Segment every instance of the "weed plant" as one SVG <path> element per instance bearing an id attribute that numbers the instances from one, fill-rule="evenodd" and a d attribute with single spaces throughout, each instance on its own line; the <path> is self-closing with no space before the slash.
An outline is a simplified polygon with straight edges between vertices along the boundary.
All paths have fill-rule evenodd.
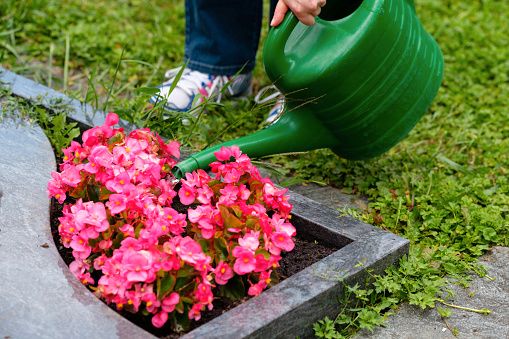
<path id="1" fill-rule="evenodd" d="M 509 246 L 509 155 L 509 60 L 509 2 L 500 0 L 416 0 L 417 11 L 425 27 L 436 38 L 443 50 L 446 64 L 443 85 L 430 110 L 405 140 L 386 154 L 371 161 L 356 162 L 343 160 L 326 150 L 263 159 L 287 178 L 286 184 L 307 181 L 322 182 L 342 188 L 346 192 L 367 196 L 370 202 L 367 210 L 355 213 L 356 217 L 407 238 L 411 241 L 410 254 L 401 260 L 398 267 L 390 267 L 384 276 L 370 276 L 368 287 L 359 286 L 347 287 L 354 303 L 346 303 L 335 319 L 326 318 L 314 325 L 317 337 L 334 338 L 349 336 L 360 329 L 374 329 L 399 303 L 406 302 L 424 309 L 436 307 L 444 318 L 461 305 L 452 305 L 444 296 L 449 282 L 466 286 L 473 275 L 486 276 L 484 269 L 477 264 L 477 258 L 495 245 Z M 147 107 L 147 99 L 154 91 L 153 86 L 160 83 L 165 69 L 178 66 L 182 59 L 184 38 L 184 1 L 61 1 L 35 0 L 23 1 L 5 0 L 0 3 L 0 58 L 2 65 L 89 102 L 96 107 L 116 111 L 128 120 L 160 131 L 167 136 L 178 138 L 194 149 L 251 132 L 259 127 L 268 108 L 258 108 L 249 100 L 220 104 L 210 102 L 198 109 L 197 117 L 189 116 L 190 125 L 183 125 L 181 116 L 168 117 L 160 107 Z M 255 73 L 257 86 L 268 83 L 259 64 Z M 487 314 L 491 305 L 479 305 L 475 312 Z"/>

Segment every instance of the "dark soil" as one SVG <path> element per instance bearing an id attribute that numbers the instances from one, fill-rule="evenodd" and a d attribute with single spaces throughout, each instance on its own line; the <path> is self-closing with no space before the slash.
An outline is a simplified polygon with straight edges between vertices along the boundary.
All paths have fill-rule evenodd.
<path id="1" fill-rule="evenodd" d="M 280 282 L 338 250 L 338 246 L 324 243 L 320 243 L 304 234 L 298 233 L 295 239 L 295 246 L 294 250 L 288 253 L 284 253 L 279 267 L 276 271 L 279 277 Z M 151 324 L 149 317 L 145 317 L 140 314 L 135 314 L 120 311 L 121 314 L 135 324 L 161 338 L 167 339 L 178 338 L 180 334 L 173 332 L 168 325 L 160 329 L 155 329 Z M 58 229 L 58 217 L 62 215 L 62 205 L 58 204 L 59 203 L 52 199 L 51 208 L 51 230 L 56 246 L 64 261 L 68 265 L 74 260 L 71 250 L 63 247 L 59 240 Z M 192 322 L 191 330 L 209 321 L 240 304 L 250 298 L 246 297 L 245 299 L 234 301 L 224 298 L 219 298 L 214 301 L 214 310 L 203 312 L 201 321 Z M 114 306 L 109 306 L 116 310 Z"/>

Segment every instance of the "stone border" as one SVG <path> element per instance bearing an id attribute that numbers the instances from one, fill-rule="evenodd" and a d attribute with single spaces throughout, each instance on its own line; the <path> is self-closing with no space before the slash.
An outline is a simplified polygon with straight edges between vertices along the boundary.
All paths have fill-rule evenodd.
<path id="1" fill-rule="evenodd" d="M 83 126 L 96 126 L 103 125 L 106 115 L 103 111 L 95 110 L 90 105 L 71 98 L 61 93 L 34 81 L 7 70 L 0 66 L 0 86 L 5 86 L 9 87 L 14 95 L 27 100 L 36 105 L 40 105 L 51 111 L 56 104 L 61 105 L 66 105 L 69 117 Z M 129 132 L 137 127 L 125 121 L 120 121 L 119 125 Z"/>
<path id="2" fill-rule="evenodd" d="M 408 253 L 409 244 L 407 240 L 346 216 L 341 216 L 339 212 L 294 192 L 289 192 L 293 206 L 293 221 L 299 232 L 309 234 L 318 240 L 345 247 L 268 290 L 183 336 L 183 338 L 251 338 L 312 336 L 311 324 L 327 315 L 333 317 L 338 310 L 340 297 L 345 283 L 363 282 L 367 275 L 366 270 L 371 270 L 375 273 L 382 273 L 385 268 L 394 263 L 402 256 Z M 72 119 L 89 126 L 103 123 L 105 115 L 101 112 L 94 112 L 88 105 L 84 105 L 44 86 L 0 68 L 0 81 L 11 86 L 13 94 L 39 104 L 50 109 L 55 99 L 68 103 L 75 111 L 69 115 Z M 134 331 L 139 330 L 135 325 L 126 325 Z M 129 333 L 130 329 L 124 329 L 123 333 Z M 133 126 L 126 126 L 129 130 Z"/>

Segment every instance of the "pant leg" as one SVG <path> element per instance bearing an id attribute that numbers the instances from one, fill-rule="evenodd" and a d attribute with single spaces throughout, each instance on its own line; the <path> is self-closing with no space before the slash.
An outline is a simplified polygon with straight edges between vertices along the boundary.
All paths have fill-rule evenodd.
<path id="1" fill-rule="evenodd" d="M 189 68 L 207 73 L 221 75 L 232 75 L 240 71 L 244 73 L 249 72 L 254 68 L 260 33 L 263 10 L 263 0 L 186 0 L 186 32 L 185 57 Z"/>

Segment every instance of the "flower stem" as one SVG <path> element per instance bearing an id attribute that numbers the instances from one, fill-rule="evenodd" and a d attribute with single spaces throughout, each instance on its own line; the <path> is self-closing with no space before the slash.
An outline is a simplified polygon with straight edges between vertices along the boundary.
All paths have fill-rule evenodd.
<path id="1" fill-rule="evenodd" d="M 491 310 L 487 309 L 488 308 L 476 309 L 467 307 L 451 304 L 446 302 L 442 299 L 437 298 L 436 300 L 446 306 L 450 307 L 467 311 L 482 314 L 487 315 L 491 313 Z"/>

